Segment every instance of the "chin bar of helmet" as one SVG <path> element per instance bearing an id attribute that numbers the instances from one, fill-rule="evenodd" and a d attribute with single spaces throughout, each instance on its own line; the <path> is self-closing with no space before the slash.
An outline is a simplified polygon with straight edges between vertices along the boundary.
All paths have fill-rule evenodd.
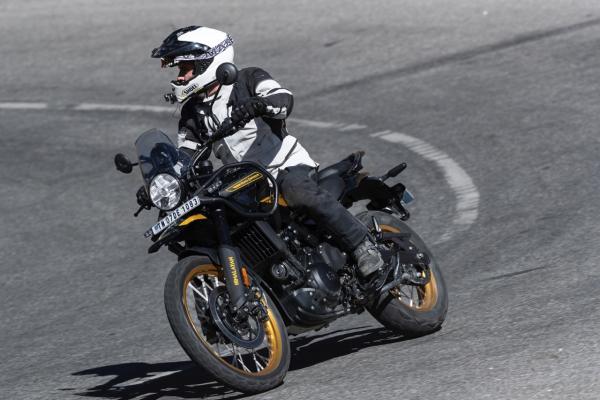
<path id="1" fill-rule="evenodd" d="M 194 94 L 194 95 L 198 95 L 204 93 L 206 93 L 217 81 L 218 80 L 213 80 L 207 84 L 202 87 L 203 88 Z M 178 101 L 176 96 L 172 93 L 167 93 L 163 95 L 164 100 L 169 103 L 173 104 Z M 215 100 L 218 95 L 218 91 L 215 95 Z"/>

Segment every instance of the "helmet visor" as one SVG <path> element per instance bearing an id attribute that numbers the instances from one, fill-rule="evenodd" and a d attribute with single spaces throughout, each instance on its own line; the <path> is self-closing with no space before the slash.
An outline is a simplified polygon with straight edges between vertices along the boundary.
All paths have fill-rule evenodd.
<path id="1" fill-rule="evenodd" d="M 177 65 L 180 69 L 178 79 L 172 81 L 173 84 L 178 85 L 185 85 L 195 78 L 205 73 L 212 63 L 214 59 L 210 59 L 194 60 L 195 61 L 179 60 L 177 61 L 165 62 L 165 60 L 161 60 L 163 67 L 168 66 L 172 67 Z M 179 78 L 187 76 L 187 79 L 181 79 Z M 192 74 L 189 75 L 190 70 L 192 70 Z"/>

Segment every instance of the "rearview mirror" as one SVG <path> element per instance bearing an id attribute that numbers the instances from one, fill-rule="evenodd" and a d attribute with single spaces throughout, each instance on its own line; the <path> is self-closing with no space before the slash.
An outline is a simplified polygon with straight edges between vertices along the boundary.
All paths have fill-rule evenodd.
<path id="1" fill-rule="evenodd" d="M 114 162 L 117 170 L 123 173 L 127 174 L 132 172 L 133 165 L 126 156 L 121 153 L 119 153 L 115 155 Z"/>
<path id="2" fill-rule="evenodd" d="M 223 63 L 217 68 L 216 73 L 216 77 L 218 82 L 222 85 L 230 85 L 236 82 L 238 73 L 238 69 L 234 64 L 230 63 Z"/>

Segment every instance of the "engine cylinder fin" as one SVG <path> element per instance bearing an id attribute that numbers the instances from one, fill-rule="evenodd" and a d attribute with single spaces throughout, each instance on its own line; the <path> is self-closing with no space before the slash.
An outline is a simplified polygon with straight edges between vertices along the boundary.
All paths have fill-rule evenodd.
<path id="1" fill-rule="evenodd" d="M 255 267 L 264 267 L 278 261 L 282 260 L 285 254 L 284 250 L 286 245 L 275 233 L 270 226 L 264 224 L 260 225 L 257 221 L 243 227 L 232 235 L 234 243 L 240 248 L 242 255 L 247 262 Z"/>

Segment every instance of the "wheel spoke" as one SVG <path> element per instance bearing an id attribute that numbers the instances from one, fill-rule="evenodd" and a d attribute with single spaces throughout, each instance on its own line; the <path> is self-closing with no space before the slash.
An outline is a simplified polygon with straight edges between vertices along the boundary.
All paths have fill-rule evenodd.
<path id="1" fill-rule="evenodd" d="M 208 296 L 207 296 L 201 292 L 195 287 L 194 287 L 192 283 L 190 282 L 188 285 L 193 291 L 205 301 L 208 302 Z"/>
<path id="2" fill-rule="evenodd" d="M 242 355 L 236 351 L 236 345 L 232 343 L 233 355 L 234 353 L 233 357 L 235 365 L 237 365 L 241 364 L 242 367 L 244 371 L 249 372 L 251 372 L 244 363 L 243 360 Z"/>
<path id="3" fill-rule="evenodd" d="M 238 353 L 239 360 L 243 368 L 246 372 L 251 372 L 247 367 L 243 361 L 242 355 Z"/>
<path id="4" fill-rule="evenodd" d="M 231 344 L 232 361 L 232 365 L 238 367 L 237 353 L 236 353 L 235 349 L 235 345 Z M 226 344 L 225 344 L 228 349 L 230 347 Z"/>
<path id="5" fill-rule="evenodd" d="M 212 290 L 216 289 L 218 286 L 218 278 L 213 276 L 207 276 L 209 277 L 205 277 L 205 281 L 208 287 Z"/>
<path id="6" fill-rule="evenodd" d="M 395 287 L 395 295 L 398 300 L 406 304 L 411 307 L 416 307 L 420 306 L 421 302 L 421 296 L 419 292 L 422 288 L 420 287 L 416 287 L 412 285 L 400 285 Z"/>
<path id="7" fill-rule="evenodd" d="M 252 354 L 253 355 L 253 359 L 257 368 L 257 371 L 260 371 L 265 368 L 257 361 L 256 354 L 254 351 Z"/>
<path id="8" fill-rule="evenodd" d="M 261 353 L 254 352 L 255 356 L 257 356 L 260 360 L 266 364 L 268 364 L 269 360 L 268 358 L 260 354 Z"/>
<path id="9" fill-rule="evenodd" d="M 208 298 L 207 285 L 204 279 L 202 281 L 202 285 L 203 291 L 206 297 L 207 300 Z"/>
<path id="10" fill-rule="evenodd" d="M 422 286 L 418 286 L 417 289 L 417 293 L 419 300 L 419 306 L 420 306 L 424 303 L 425 297 L 425 291 L 423 287 Z"/>
<path id="11" fill-rule="evenodd" d="M 406 294 L 408 293 L 404 290 L 408 290 L 407 289 L 406 285 L 402 285 L 399 291 L 406 299 L 410 299 L 410 294 Z"/>
<path id="12" fill-rule="evenodd" d="M 397 285 L 394 289 L 390 289 L 390 292 L 396 299 L 410 307 L 417 308 L 423 307 L 427 300 L 427 292 L 425 286 L 405 285 Z"/>

